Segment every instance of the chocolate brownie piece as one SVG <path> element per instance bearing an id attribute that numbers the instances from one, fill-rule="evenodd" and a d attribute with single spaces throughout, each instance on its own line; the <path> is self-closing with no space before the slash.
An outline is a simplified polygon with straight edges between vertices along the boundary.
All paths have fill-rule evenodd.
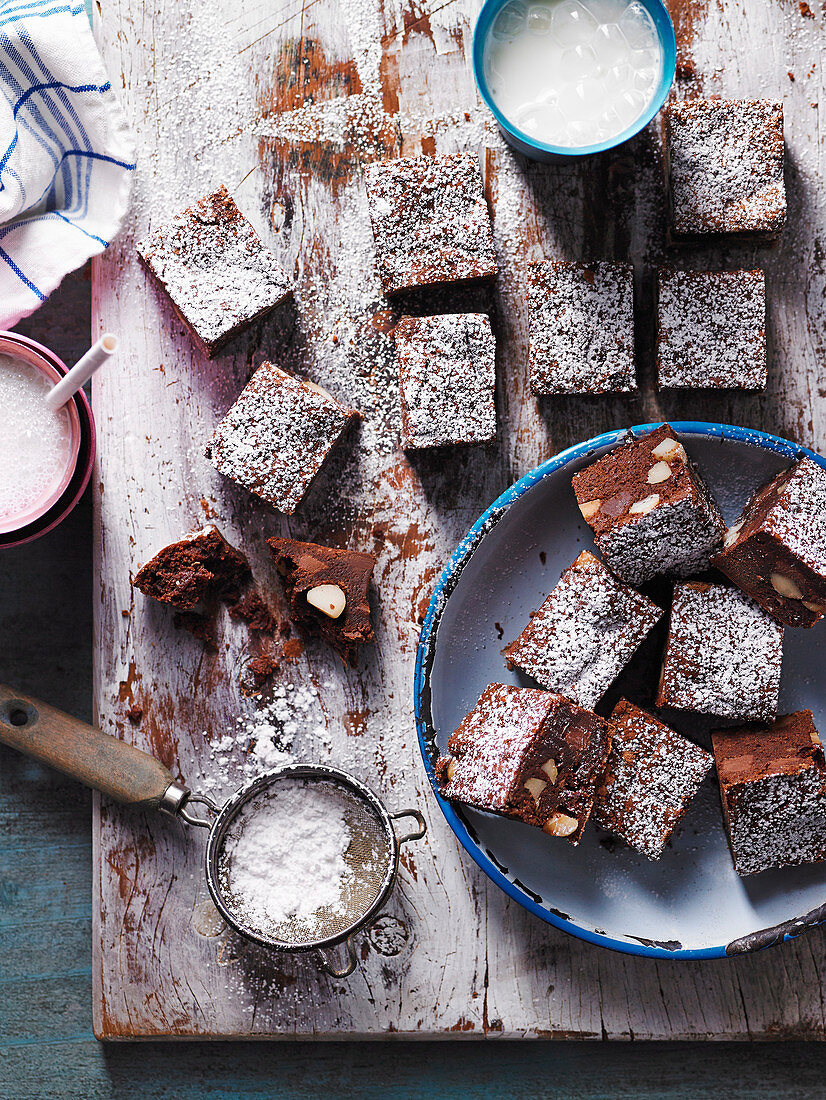
<path id="1" fill-rule="evenodd" d="M 265 248 L 254 229 L 241 213 L 224 186 L 203 198 L 152 233 L 136 246 L 139 257 L 169 297 L 175 311 L 197 345 L 209 359 L 234 336 L 293 294 L 292 282 L 271 251 Z"/>
<path id="2" fill-rule="evenodd" d="M 191 533 L 162 549 L 138 571 L 133 580 L 133 586 L 149 597 L 187 611 L 219 599 L 229 601 L 236 599 L 251 576 L 249 564 L 245 556 L 226 541 L 213 523 Z"/>
<path id="3" fill-rule="evenodd" d="M 286 514 L 293 514 L 330 452 L 344 433 L 361 415 L 358 411 L 342 406 L 324 390 L 310 382 L 293 377 L 266 360 L 255 372 L 235 403 L 218 425 L 204 453 L 215 468 Z"/>
<path id="4" fill-rule="evenodd" d="M 435 316 L 403 318 L 396 327 L 395 340 L 399 371 L 403 447 L 410 449 L 487 442 L 496 438 L 495 381 L 495 344 L 489 320 L 486 314 L 447 314 Z"/>
<path id="5" fill-rule="evenodd" d="M 576 846 L 591 814 L 597 781 L 602 774 L 610 746 L 608 722 L 559 695 L 545 691 L 495 684 L 487 687 L 475 706 L 448 740 L 448 756 L 438 760 L 436 770 L 443 796 L 482 810 L 514 818 L 542 828 L 549 835 L 566 837 Z"/>
<path id="6" fill-rule="evenodd" d="M 371 623 L 368 593 L 370 581 L 376 560 L 371 554 L 327 547 L 311 543 L 276 537 L 267 540 L 283 582 L 293 620 L 308 635 L 322 637 L 351 665 L 356 664 L 359 645 L 375 640 Z"/>
<path id="7" fill-rule="evenodd" d="M 660 270 L 659 275 L 657 366 L 659 388 L 732 388 L 752 390 L 765 389 L 767 379 L 765 320 L 765 278 L 762 271 L 684 271 Z"/>
<path id="8" fill-rule="evenodd" d="M 783 625 L 810 627 L 826 612 L 826 470 L 806 456 L 760 489 L 747 505 L 741 517 L 727 532 L 721 552 L 712 563 Z"/>
<path id="9" fill-rule="evenodd" d="M 691 742 L 645 711 L 622 698 L 615 707 L 610 720 L 612 745 L 602 782 L 598 790 L 593 815 L 593 822 L 613 833 L 651 860 L 659 859 L 675 827 L 684 814 L 713 763 L 711 754 Z"/>
<path id="10" fill-rule="evenodd" d="M 417 287 L 460 283 L 470 280 L 491 277 L 497 272 L 490 219 L 476 156 L 470 152 L 452 155 L 424 156 L 373 163 L 365 172 L 369 212 L 374 238 L 377 264 L 383 291 L 390 295 Z"/>
<path id="11" fill-rule="evenodd" d="M 529 346 L 530 385 L 534 394 L 627 392 L 637 390 L 634 353 L 633 272 L 631 264 L 600 262 L 587 264 L 563 261 L 541 261 L 528 266 Z"/>
<path id="12" fill-rule="evenodd" d="M 704 570 L 721 543 L 726 526 L 708 489 L 671 426 L 666 424 L 637 437 L 629 434 L 629 439 L 575 475 L 572 482 L 581 513 L 593 530 L 595 542 L 610 569 L 625 582 L 638 585 L 656 575 L 680 578 Z"/>
<path id="13" fill-rule="evenodd" d="M 753 725 L 713 732 L 712 739 L 726 830 L 736 872 L 740 875 L 747 875 L 773 868 L 818 862 L 826 858 L 826 763 L 820 739 L 808 709 L 779 718 L 769 726 Z"/>
<path id="14" fill-rule="evenodd" d="M 734 101 L 694 99 L 674 102 L 664 112 L 665 162 L 670 204 L 671 234 L 674 239 L 690 239 L 712 234 L 744 234 L 770 239 L 776 237 L 782 229 L 786 219 L 786 199 L 784 181 L 783 103 L 763 100 Z"/>
<path id="15" fill-rule="evenodd" d="M 663 614 L 662 610 L 643 596 L 616 580 L 600 561 L 587 551 L 583 551 L 569 568 L 517 638 L 503 650 L 509 665 L 520 668 L 544 687 L 566 696 L 582 706 L 593 708 L 644 638 Z"/>
<path id="16" fill-rule="evenodd" d="M 783 629 L 752 600 L 737 589 L 698 582 L 689 582 L 675 588 L 664 660 L 656 705 L 696 711 L 700 713 L 742 720 L 769 720 L 776 716 L 781 670 Z"/>

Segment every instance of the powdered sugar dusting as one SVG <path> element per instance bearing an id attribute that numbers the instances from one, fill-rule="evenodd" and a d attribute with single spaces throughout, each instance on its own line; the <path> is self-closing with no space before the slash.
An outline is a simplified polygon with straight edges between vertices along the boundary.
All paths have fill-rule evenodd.
<path id="1" fill-rule="evenodd" d="M 253 228 L 240 212 L 224 186 L 218 191 L 201 199 L 190 208 L 180 213 L 136 246 L 143 260 L 168 294 L 184 320 L 206 345 L 213 345 L 225 340 L 238 328 L 271 309 L 291 293 L 291 281 L 273 254 L 263 244 Z"/>
<path id="2" fill-rule="evenodd" d="M 602 785 L 598 790 L 593 815 L 596 824 L 611 831 L 653 861 L 659 858 L 675 826 L 683 815 L 713 763 L 713 756 L 644 711 L 623 700 L 615 710 L 611 720 L 613 740 Z"/>
<path id="3" fill-rule="evenodd" d="M 376 259 L 385 292 L 392 293 L 411 288 L 493 276 L 496 267 L 490 221 L 477 160 L 475 154 L 461 153 L 453 155 L 406 158 L 369 165 L 365 175 L 371 220 L 375 241 Z"/>
<path id="4" fill-rule="evenodd" d="M 766 334 L 765 277 L 762 271 L 659 271 L 658 340 L 658 382 L 661 387 L 690 388 L 694 387 L 760 389 L 766 386 Z"/>
<path id="5" fill-rule="evenodd" d="M 530 265 L 528 271 L 529 315 L 529 356 L 532 391 L 538 394 L 624 392 L 636 390 L 634 350 L 633 271 L 631 264 L 602 262 L 587 264 L 558 261 L 541 261 Z"/>
<path id="6" fill-rule="evenodd" d="M 347 882 L 352 873 L 345 862 L 345 855 L 354 837 L 346 821 L 343 802 L 331 796 L 326 784 L 319 788 L 314 782 L 286 779 L 278 782 L 244 808 L 228 832 L 219 861 L 219 878 L 228 895 L 232 897 L 240 922 L 266 934 L 287 923 L 309 930 L 318 920 L 322 909 L 341 907 Z"/>
<path id="7" fill-rule="evenodd" d="M 430 317 L 403 318 L 396 328 L 396 346 L 400 372 L 404 446 L 412 448 L 491 441 L 496 435 L 496 413 L 494 401 L 495 375 L 495 343 L 488 317 L 483 314 L 449 314 Z"/>
<path id="8" fill-rule="evenodd" d="M 504 650 L 508 659 L 546 688 L 566 696 L 583 707 L 593 708 L 663 612 L 647 599 L 621 583 L 589 552 L 583 551 L 568 570 L 516 640 Z"/>
<path id="9" fill-rule="evenodd" d="M 794 472 L 782 488 L 779 500 L 766 516 L 765 526 L 796 556 L 826 581 L 826 470 L 809 458 L 804 458 L 796 466 Z"/>
<path id="10" fill-rule="evenodd" d="M 204 453 L 219 472 L 233 479 L 288 515 L 294 511 L 331 449 L 357 414 L 341 406 L 330 396 L 316 387 L 292 377 L 268 362 L 263 362 L 217 428 Z"/>
<path id="11" fill-rule="evenodd" d="M 750 598 L 733 588 L 692 582 L 677 586 L 674 594 L 669 633 L 657 705 L 694 710 L 701 713 L 742 720 L 770 719 L 776 716 L 781 669 L 783 629 Z"/>
<path id="12" fill-rule="evenodd" d="M 782 103 L 760 100 L 727 101 L 694 99 L 673 103 L 666 113 L 667 154 L 670 164 L 670 183 L 673 228 L 676 234 L 726 233 L 749 232 L 777 234 L 785 223 L 786 203 L 783 171 L 784 151 Z"/>
<path id="13" fill-rule="evenodd" d="M 541 690 L 517 688 L 499 684 L 489 686 L 451 739 L 448 749 L 456 755 L 457 764 L 454 776 L 443 790 L 445 796 L 489 810 L 505 812 L 511 808 L 512 792 L 552 704 L 552 698 Z"/>

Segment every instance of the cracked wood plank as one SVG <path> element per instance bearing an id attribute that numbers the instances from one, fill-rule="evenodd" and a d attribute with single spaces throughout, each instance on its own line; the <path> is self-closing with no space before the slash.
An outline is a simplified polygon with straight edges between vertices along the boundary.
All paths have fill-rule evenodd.
<path id="1" fill-rule="evenodd" d="M 477 101 L 468 64 L 474 1 L 348 0 L 202 5 L 203 12 L 109 0 L 100 32 L 106 60 L 140 138 L 140 163 L 131 218 L 123 235 L 94 267 L 94 324 L 120 331 L 122 351 L 116 369 L 94 381 L 100 444 L 96 499 L 96 708 L 102 727 L 152 750 L 195 788 L 228 793 L 243 777 L 245 742 L 235 720 L 250 709 L 237 673 L 258 644 L 236 623 L 224 622 L 217 656 L 173 628 L 167 610 L 132 594 L 130 577 L 155 549 L 210 517 L 251 555 L 256 576 L 278 606 L 278 585 L 263 548 L 265 535 L 283 533 L 376 552 L 378 644 L 355 671 L 344 670 L 320 647 L 308 646 L 281 676 L 319 691 L 295 741 L 299 755 L 332 760 L 365 779 L 394 808 L 419 804 L 429 820 L 428 841 L 405 852 L 400 881 L 380 928 L 359 940 L 360 968 L 344 983 L 324 977 L 307 958 L 270 956 L 244 947 L 215 921 L 201 873 L 201 836 L 102 804 L 95 809 L 95 1032 L 105 1038 L 425 1035 L 626 1038 L 823 1037 L 824 934 L 819 930 L 785 948 L 728 962 L 670 963 L 611 954 L 546 927 L 500 893 L 459 850 L 428 792 L 412 721 L 411 688 L 417 630 L 438 572 L 471 522 L 506 485 L 555 450 L 615 426 L 663 417 L 723 420 L 763 428 L 823 448 L 826 203 L 820 117 L 822 15 L 805 19 L 792 1 L 674 0 L 682 75 L 675 94 L 769 95 L 786 101 L 790 224 L 778 249 L 716 248 L 684 254 L 687 266 L 765 266 L 769 282 L 771 381 L 766 395 L 656 395 L 649 362 L 637 397 L 533 399 L 528 393 L 522 262 L 536 256 L 633 259 L 642 316 L 651 300 L 653 268 L 665 259 L 658 143 L 653 133 L 592 164 L 536 166 L 513 157 L 491 129 Z M 407 459 L 399 450 L 395 382 L 387 335 L 394 314 L 377 288 L 360 171 L 371 158 L 479 148 L 502 269 L 491 305 L 498 330 L 500 444 L 441 459 Z M 264 322 L 211 364 L 201 358 L 136 262 L 132 242 L 154 224 L 223 181 L 299 283 L 298 307 Z M 288 522 L 216 474 L 199 453 L 215 424 L 263 357 L 273 357 L 363 409 L 366 421 Z M 238 741 L 228 755 L 214 750 L 229 730 Z M 125 716 L 134 702 L 145 710 L 137 728 Z M 650 351 L 652 325 L 642 321 L 641 344 Z"/>

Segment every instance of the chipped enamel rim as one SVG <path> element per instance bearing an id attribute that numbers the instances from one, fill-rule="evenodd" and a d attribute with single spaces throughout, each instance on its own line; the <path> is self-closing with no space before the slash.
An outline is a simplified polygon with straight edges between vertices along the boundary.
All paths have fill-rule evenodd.
<path id="1" fill-rule="evenodd" d="M 475 838 L 460 810 L 440 795 L 434 769 L 435 730 L 432 725 L 430 703 L 430 675 L 436 650 L 438 627 L 445 607 L 465 567 L 486 535 L 514 503 L 545 478 L 603 448 L 614 446 L 622 441 L 629 430 L 635 433 L 653 430 L 664 422 L 660 421 L 611 431 L 562 451 L 530 471 L 501 494 L 479 518 L 460 542 L 438 580 L 430 602 L 418 645 L 414 677 L 414 711 L 421 755 L 435 797 L 444 816 L 463 848 L 492 881 L 510 897 L 540 919 L 582 940 L 623 953 L 655 958 L 700 960 L 731 957 L 726 944 L 703 948 L 668 947 L 603 933 L 565 918 L 549 906 L 540 904 L 528 893 L 502 873 Z M 826 470 L 826 459 L 805 447 L 761 431 L 730 425 L 690 421 L 668 421 L 676 432 L 685 435 L 699 435 L 737 441 L 775 452 L 792 460 L 807 456 Z M 816 923 L 826 923 L 825 913 L 823 921 L 813 922 L 803 915 L 796 921 L 783 922 L 771 942 L 785 942 Z M 786 926 L 794 926 L 794 931 L 786 931 Z"/>

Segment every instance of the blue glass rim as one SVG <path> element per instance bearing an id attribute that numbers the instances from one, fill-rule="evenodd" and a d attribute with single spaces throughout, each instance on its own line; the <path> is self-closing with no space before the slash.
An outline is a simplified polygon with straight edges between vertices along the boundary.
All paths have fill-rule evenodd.
<path id="1" fill-rule="evenodd" d="M 491 25 L 501 9 L 512 0 L 485 0 L 474 29 L 472 52 L 474 78 L 480 94 L 502 130 L 526 156 L 531 157 L 530 149 L 546 155 L 565 157 L 584 157 L 620 146 L 645 128 L 661 109 L 672 86 L 676 70 L 676 38 L 673 23 L 663 0 L 639 0 L 652 17 L 663 51 L 663 65 L 658 87 L 649 105 L 636 121 L 615 137 L 587 146 L 558 146 L 543 142 L 518 129 L 500 110 L 490 93 L 484 73 L 484 48 Z"/>
<path id="2" fill-rule="evenodd" d="M 433 756 L 434 737 L 429 702 L 429 678 L 436 646 L 436 635 L 443 610 L 465 567 L 485 535 L 503 516 L 510 506 L 546 477 L 576 460 L 623 441 L 628 432 L 646 432 L 662 425 L 663 420 L 610 431 L 566 449 L 532 469 L 502 493 L 480 516 L 457 546 L 438 579 L 430 601 L 418 644 L 414 675 L 414 713 L 420 752 L 433 793 L 448 824 L 463 848 L 491 881 L 525 909 L 545 922 L 584 941 L 622 953 L 660 959 L 684 959 L 697 960 L 730 958 L 726 944 L 703 948 L 668 948 L 647 942 L 623 939 L 582 926 L 534 900 L 527 892 L 504 875 L 478 843 L 459 809 L 441 796 L 435 774 Z M 717 423 L 672 420 L 667 423 L 679 434 L 708 436 L 739 441 L 774 452 L 795 461 L 806 455 L 826 470 L 826 458 L 804 446 L 759 430 Z M 778 942 L 796 938 L 794 933 L 785 932 Z"/>

